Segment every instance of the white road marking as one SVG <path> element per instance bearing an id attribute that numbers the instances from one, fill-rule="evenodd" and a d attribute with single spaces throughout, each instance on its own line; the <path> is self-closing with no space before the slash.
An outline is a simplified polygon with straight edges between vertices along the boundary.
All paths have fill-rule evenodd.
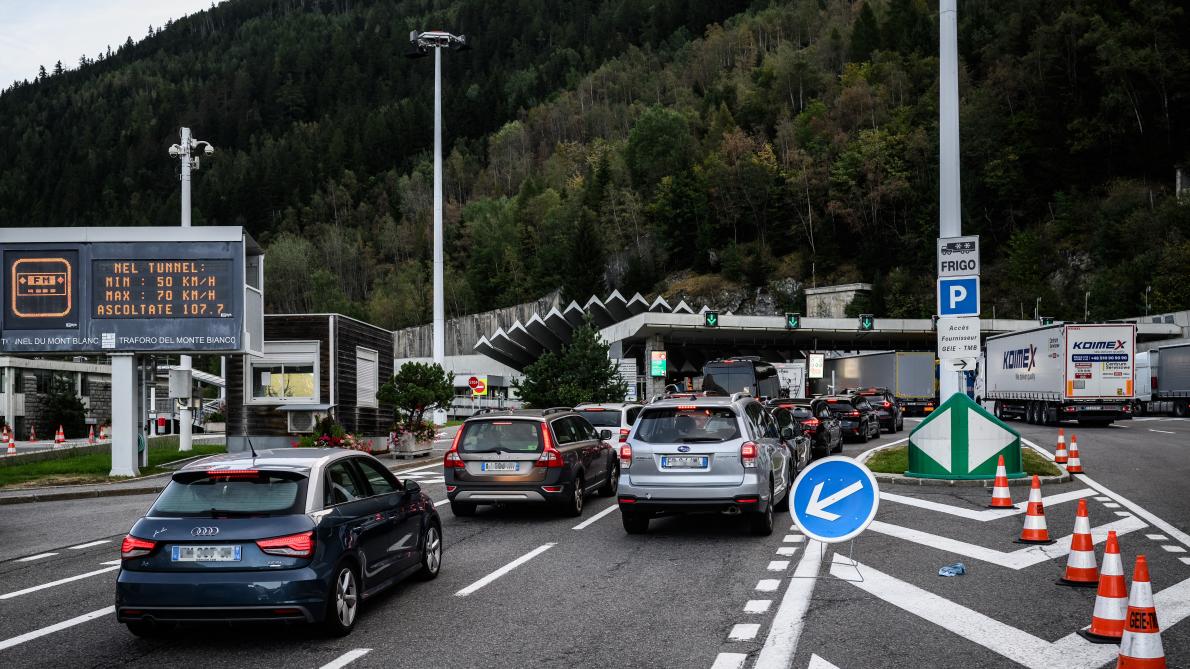
<path id="1" fill-rule="evenodd" d="M 329 663 L 322 665 L 321 669 L 340 669 L 345 666 L 369 653 L 372 649 L 368 648 L 358 648 L 345 653 Z"/>
<path id="2" fill-rule="evenodd" d="M 1168 537 L 1162 534 L 1145 534 L 1146 538 L 1155 541 L 1167 541 Z"/>
<path id="3" fill-rule="evenodd" d="M 1108 425 L 1110 426 L 1108 427 L 1117 428 L 1126 428 L 1129 426 L 1116 423 L 1112 423 Z"/>
<path id="4" fill-rule="evenodd" d="M 118 566 L 122 564 L 122 559 L 118 559 L 99 563 L 106 566 L 110 566 L 114 565 Z"/>
<path id="5" fill-rule="evenodd" d="M 1133 515 L 1132 513 L 1125 511 L 1117 511 L 1116 510 L 1115 515 L 1122 517 L 1132 517 Z"/>
<path id="6" fill-rule="evenodd" d="M 749 600 L 745 605 L 744 609 L 745 613 L 764 613 L 768 611 L 771 604 L 771 600 Z"/>
<path id="7" fill-rule="evenodd" d="M 434 506 L 437 507 L 447 504 L 451 500 L 447 499 L 444 499 L 434 503 Z"/>
<path id="8" fill-rule="evenodd" d="M 1093 498 L 1097 501 L 1103 502 L 1107 502 L 1111 501 L 1111 497 L 1101 496 L 1097 496 Z"/>
<path id="9" fill-rule="evenodd" d="M 742 669 L 747 659 L 747 655 L 742 653 L 734 653 L 721 652 L 717 656 L 710 669 Z"/>
<path id="10" fill-rule="evenodd" d="M 0 641 L 0 650 L 4 650 L 43 636 L 114 613 L 114 606 L 107 607 L 52 625 L 8 639 Z"/>
<path id="11" fill-rule="evenodd" d="M 421 471 L 435 467 L 441 467 L 443 462 L 439 461 L 430 464 L 412 468 L 394 471 L 392 473 L 397 476 L 413 472 Z"/>
<path id="12" fill-rule="evenodd" d="M 783 546 L 776 549 L 776 555 L 787 556 L 791 556 L 796 554 L 797 548 L 796 546 L 787 547 Z"/>
<path id="13" fill-rule="evenodd" d="M 791 665 L 805 622 L 805 618 L 813 593 L 821 563 L 823 543 L 809 541 L 782 598 L 779 608 L 772 620 L 768 635 L 758 657 L 753 669 L 785 669 Z"/>
<path id="14" fill-rule="evenodd" d="M 618 504 L 612 504 L 612 505 L 572 528 L 574 530 L 582 530 L 604 517 L 608 515 L 614 511 L 618 510 Z"/>
<path id="15" fill-rule="evenodd" d="M 1177 559 L 1183 563 L 1183 564 L 1190 565 L 1190 557 L 1181 557 Z"/>
<path id="16" fill-rule="evenodd" d="M 777 579 L 761 579 L 758 583 L 755 589 L 764 592 L 772 592 L 778 590 L 781 581 Z"/>
<path id="17" fill-rule="evenodd" d="M 1059 539 L 1053 545 L 1031 545 L 1012 552 L 1005 552 L 909 528 L 874 520 L 868 528 L 873 531 L 944 551 L 961 555 L 1015 570 L 1019 570 L 1070 554 L 1072 534 Z M 1109 530 L 1116 530 L 1118 537 L 1143 528 L 1147 525 L 1133 516 L 1095 527 L 1091 531 L 1093 544 L 1105 541 Z"/>
<path id="18" fill-rule="evenodd" d="M 749 624 L 735 624 L 729 632 L 728 639 L 734 641 L 749 641 L 755 638 L 759 630 L 759 624 L 747 623 Z"/>
<path id="19" fill-rule="evenodd" d="M 1113 492 L 1084 474 L 1074 474 L 1076 478 L 1129 509 L 1152 525 L 1166 533 L 1185 546 L 1190 547 L 1190 535 L 1177 528 L 1124 497 Z M 1022 442 L 1038 451 L 1052 461 L 1054 456 L 1030 441 L 1022 438 Z"/>
<path id="20" fill-rule="evenodd" d="M 1113 502 L 1104 502 L 1101 504 L 1107 508 L 1111 508 L 1113 509 L 1120 508 L 1120 504 Z"/>
<path id="21" fill-rule="evenodd" d="M 1075 632 L 1051 643 L 973 610 L 866 566 L 857 564 L 855 568 L 862 568 L 864 579 L 860 581 L 852 578 L 853 568 L 847 558 L 836 555 L 830 571 L 833 575 L 876 597 L 1032 669 L 1094 669 L 1114 659 L 1119 653 L 1119 646 L 1089 644 Z M 1190 577 L 1154 595 L 1155 607 L 1160 612 L 1163 629 L 1168 629 L 1190 615 Z"/>
<path id="22" fill-rule="evenodd" d="M 539 547 L 503 566 L 468 586 L 456 592 L 455 595 L 461 597 L 469 595 L 482 588 L 518 567 L 555 546 L 557 543 L 547 543 Z"/>
<path id="23" fill-rule="evenodd" d="M 48 552 L 21 558 L 14 561 L 21 562 L 28 562 L 53 556 L 58 555 L 58 553 L 52 552 Z"/>
<path id="24" fill-rule="evenodd" d="M 789 543 L 802 543 L 806 538 L 802 535 L 786 535 L 783 540 L 784 542 Z"/>
<path id="25" fill-rule="evenodd" d="M 68 549 L 73 550 L 79 550 L 88 548 L 108 543 L 111 541 L 108 539 L 102 539 L 78 545 L 68 547 Z"/>
<path id="26" fill-rule="evenodd" d="M 990 521 L 1024 513 L 1028 502 L 1022 501 L 1010 509 L 982 509 L 978 510 L 881 491 L 881 501 L 889 500 L 898 503 L 983 522 Z M 1094 490 L 1084 488 L 1080 490 L 1067 492 L 1049 496 L 1043 498 L 1043 503 L 1047 508 L 1056 505 L 1094 495 Z"/>
<path id="27" fill-rule="evenodd" d="M 65 578 L 20 590 L 7 593 L 0 595 L 0 600 L 5 600 L 33 592 L 86 578 L 97 575 L 117 570 L 119 566 L 113 566 Z"/>
<path id="28" fill-rule="evenodd" d="M 1149 429 L 1148 431 L 1156 433 L 1169 434 L 1177 434 L 1176 432 L 1172 431 L 1161 430 L 1155 429 Z"/>
<path id="29" fill-rule="evenodd" d="M 809 662 L 806 669 L 840 669 L 839 667 L 815 654 L 812 654 Z"/>
<path id="30" fill-rule="evenodd" d="M 1185 553 L 1186 549 L 1180 546 L 1174 545 L 1163 545 L 1162 547 L 1165 551 L 1173 553 Z"/>
<path id="31" fill-rule="evenodd" d="M 785 571 L 788 567 L 790 561 L 784 560 L 775 560 L 768 563 L 767 568 L 770 571 Z"/>

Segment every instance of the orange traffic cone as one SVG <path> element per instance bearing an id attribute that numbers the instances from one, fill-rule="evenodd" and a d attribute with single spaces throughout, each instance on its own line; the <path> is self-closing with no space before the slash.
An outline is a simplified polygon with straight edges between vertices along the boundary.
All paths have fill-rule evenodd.
<path id="1" fill-rule="evenodd" d="M 1077 473 L 1083 473 L 1083 469 L 1081 465 L 1077 441 L 1077 435 L 1072 434 L 1069 457 L 1066 467 L 1067 471 L 1072 474 Z"/>
<path id="2" fill-rule="evenodd" d="M 1116 531 L 1112 530 L 1108 534 L 1095 604 L 1090 628 L 1086 630 L 1079 630 L 1079 634 L 1093 643 L 1119 643 L 1123 632 L 1128 600 L 1127 587 L 1124 576 Z"/>
<path id="3" fill-rule="evenodd" d="M 6 427 L 0 434 L 2 434 L 2 442 L 6 447 L 6 455 L 11 456 L 17 455 L 15 439 L 13 439 L 10 431 Z"/>
<path id="4" fill-rule="evenodd" d="M 95 437 L 94 426 L 92 425 L 89 429 L 88 440 L 88 444 L 95 445 Z"/>
<path id="5" fill-rule="evenodd" d="M 1144 555 L 1137 555 L 1123 631 L 1120 644 L 1120 651 L 1117 663 L 1117 669 L 1165 669 L 1166 665 L 1154 603 L 1147 564 Z"/>
<path id="6" fill-rule="evenodd" d="M 100 427 L 99 436 L 99 440 L 102 441 L 106 439 L 105 431 L 105 427 L 101 425 Z"/>
<path id="7" fill-rule="evenodd" d="M 1071 547 L 1064 576 L 1058 581 L 1059 584 L 1080 587 L 1093 587 L 1097 585 L 1099 580 L 1099 575 L 1090 528 L 1088 513 L 1085 499 L 1080 499 L 1078 506 Z"/>
<path id="8" fill-rule="evenodd" d="M 1040 485 L 1039 476 L 1033 475 L 1023 529 L 1017 542 L 1031 544 L 1051 544 L 1055 542 L 1049 538 L 1045 517 Z"/>
<path id="9" fill-rule="evenodd" d="M 66 441 L 64 435 L 63 427 L 60 425 L 55 434 L 54 442 L 55 446 L 64 445 Z"/>
<path id="10" fill-rule="evenodd" d="M 1005 464 L 1003 455 L 999 455 L 991 502 L 987 505 L 991 508 L 1014 508 L 1010 493 Z"/>
<path id="11" fill-rule="evenodd" d="M 29 432 L 29 443 L 36 443 L 37 439 L 35 431 L 35 426 L 31 425 Z"/>
<path id="12" fill-rule="evenodd" d="M 1059 428 L 1058 437 L 1054 461 L 1058 464 L 1066 464 L 1068 461 L 1068 453 L 1066 447 L 1064 432 L 1064 428 Z"/>

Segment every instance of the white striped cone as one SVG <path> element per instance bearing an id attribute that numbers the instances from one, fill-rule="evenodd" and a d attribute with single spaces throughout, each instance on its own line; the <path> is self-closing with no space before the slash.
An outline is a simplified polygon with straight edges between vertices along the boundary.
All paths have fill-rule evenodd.
<path id="1" fill-rule="evenodd" d="M 1058 464 L 1066 464 L 1068 461 L 1068 455 L 1063 428 L 1059 428 L 1058 439 L 1055 454 L 1055 462 Z"/>
<path id="2" fill-rule="evenodd" d="M 1044 511 L 1044 506 L 1041 493 L 1039 477 L 1034 475 L 1032 481 L 1023 528 L 1018 541 L 1022 543 L 1053 543 L 1049 537 Z"/>
<path id="3" fill-rule="evenodd" d="M 12 456 L 17 455 L 16 445 L 15 440 L 12 436 L 10 431 L 6 428 L 2 433 L 3 444 L 6 446 L 6 455 Z"/>
<path id="4" fill-rule="evenodd" d="M 1003 455 L 1000 455 L 998 461 L 991 501 L 988 506 L 992 508 L 1014 508 L 1009 488 L 1004 459 Z"/>
<path id="5" fill-rule="evenodd" d="M 88 443 L 92 445 L 95 444 L 95 437 L 94 426 L 89 427 Z"/>
<path id="6" fill-rule="evenodd" d="M 1065 466 L 1069 473 L 1083 473 L 1078 447 L 1077 439 L 1077 435 L 1072 435 L 1069 457 L 1068 461 Z"/>
<path id="7" fill-rule="evenodd" d="M 60 425 L 55 434 L 54 442 L 55 446 L 65 445 L 65 439 L 64 434 L 63 427 Z"/>
<path id="8" fill-rule="evenodd" d="M 1112 530 L 1108 534 L 1095 604 L 1089 630 L 1079 632 L 1090 641 L 1101 643 L 1119 643 L 1123 632 L 1128 602 L 1128 594 L 1116 532 Z"/>
<path id="9" fill-rule="evenodd" d="M 1144 555 L 1138 555 L 1129 596 L 1124 628 L 1120 644 L 1120 652 L 1117 663 L 1117 669 L 1166 669 L 1166 664 L 1152 592 L 1147 565 Z"/>
<path id="10" fill-rule="evenodd" d="M 1085 499 L 1079 499 L 1076 519 L 1068 561 L 1064 575 L 1059 581 L 1060 584 L 1085 587 L 1093 587 L 1098 584 L 1099 574 L 1094 549 L 1086 503 Z"/>

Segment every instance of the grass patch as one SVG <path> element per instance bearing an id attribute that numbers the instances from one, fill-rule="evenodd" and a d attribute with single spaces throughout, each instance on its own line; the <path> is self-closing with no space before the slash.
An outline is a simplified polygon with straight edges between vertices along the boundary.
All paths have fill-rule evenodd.
<path id="1" fill-rule="evenodd" d="M 899 446 L 876 453 L 865 463 L 872 472 L 902 474 L 908 469 L 908 445 Z M 1022 458 L 1023 468 L 1027 475 L 1052 476 L 1060 475 L 1061 471 L 1053 464 L 1030 448 L 1022 448 Z"/>
<path id="2" fill-rule="evenodd" d="M 93 453 L 0 467 L 0 488 L 112 482 L 126 479 L 122 477 L 110 477 L 111 463 L 111 453 Z M 163 465 L 182 459 L 226 452 L 225 444 L 194 444 L 192 451 L 184 453 L 178 450 L 176 437 L 165 437 L 153 441 L 149 453 L 149 466 L 141 469 L 141 474 L 146 475 L 169 471 Z"/>

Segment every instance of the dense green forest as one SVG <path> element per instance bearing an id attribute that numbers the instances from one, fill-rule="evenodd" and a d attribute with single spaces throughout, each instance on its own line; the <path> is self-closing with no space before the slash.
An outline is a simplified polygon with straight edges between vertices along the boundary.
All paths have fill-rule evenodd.
<path id="1" fill-rule="evenodd" d="M 937 223 L 937 5 L 920 0 L 644 1 L 332 0 L 234 0 L 170 24 L 71 68 L 12 85 L 0 98 L 0 225 L 171 225 L 177 223 L 177 164 L 165 153 L 183 124 L 219 149 L 194 177 L 195 224 L 242 224 L 268 248 L 266 296 L 272 311 L 336 310 L 394 328 L 430 320 L 432 62 L 405 59 L 410 29 L 443 28 L 468 35 L 473 51 L 445 54 L 447 309 L 451 316 L 529 300 L 556 288 L 577 299 L 609 290 L 716 295 L 727 289 L 776 294 L 776 308 L 797 308 L 802 287 L 862 279 L 876 285 L 867 308 L 886 316 L 925 316 L 933 311 L 933 260 Z M 1030 317 L 1038 298 L 1044 315 L 1081 319 L 1086 296 L 1092 318 L 1115 318 L 1190 307 L 1190 210 L 1174 198 L 1174 167 L 1187 158 L 1190 75 L 1190 20 L 1177 4 L 1160 0 L 1106 1 L 963 0 L 959 6 L 964 232 L 983 235 L 985 316 Z"/>

